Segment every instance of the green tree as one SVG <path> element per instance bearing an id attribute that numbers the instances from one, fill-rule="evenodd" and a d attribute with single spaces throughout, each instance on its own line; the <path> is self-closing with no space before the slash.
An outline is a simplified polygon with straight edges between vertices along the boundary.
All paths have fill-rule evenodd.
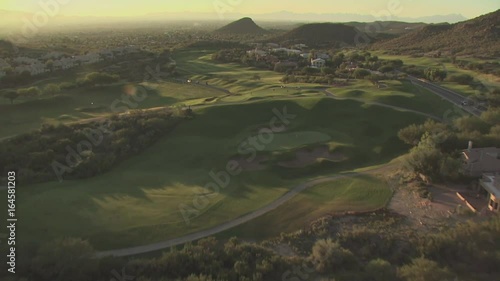
<path id="1" fill-rule="evenodd" d="M 332 57 L 332 61 L 331 64 L 332 68 L 336 68 L 340 67 L 340 66 L 344 61 L 345 55 L 342 53 L 338 53 L 338 54 Z"/>
<path id="2" fill-rule="evenodd" d="M 306 75 L 312 75 L 316 74 L 320 72 L 320 70 L 316 68 L 308 67 L 307 66 L 302 69 L 302 73 L 304 73 Z"/>
<path id="3" fill-rule="evenodd" d="M 330 273 L 337 269 L 341 268 L 354 263 L 355 259 L 351 251 L 347 249 L 342 248 L 338 242 L 334 242 L 329 238 L 327 239 L 321 239 L 316 241 L 312 249 L 312 252 L 309 258 L 315 265 L 317 271 L 321 273 Z"/>
<path id="4" fill-rule="evenodd" d="M 391 60 L 390 62 L 394 68 L 400 68 L 404 65 L 403 61 L 399 59 L 394 59 L 396 60 Z"/>
<path id="5" fill-rule="evenodd" d="M 5 92 L 2 95 L 2 97 L 10 100 L 11 104 L 13 104 L 15 99 L 17 99 L 19 97 L 19 93 L 15 92 L 17 91 L 10 90 Z"/>
<path id="6" fill-rule="evenodd" d="M 213 281 L 213 280 L 210 276 L 204 275 L 195 275 L 193 274 L 189 276 L 184 280 L 187 281 Z"/>
<path id="7" fill-rule="evenodd" d="M 370 74 L 372 75 L 369 75 L 365 78 L 368 80 L 374 85 L 378 85 L 380 80 L 383 80 L 384 78 L 383 76 L 375 74 Z"/>
<path id="8" fill-rule="evenodd" d="M 460 74 L 458 75 L 454 75 L 449 77 L 448 80 L 452 82 L 455 82 L 462 85 L 470 85 L 474 80 L 474 79 L 471 75 L 465 74 Z"/>
<path id="9" fill-rule="evenodd" d="M 94 258 L 94 250 L 87 241 L 77 238 L 65 238 L 50 242 L 42 246 L 39 250 L 33 261 L 33 271 L 38 278 L 34 279 L 61 281 L 71 280 L 78 281 L 84 281 L 91 280 L 94 273 L 97 268 L 98 260 Z"/>
<path id="10" fill-rule="evenodd" d="M 51 84 L 46 85 L 43 90 L 43 93 L 47 95 L 54 95 L 58 94 L 61 90 L 61 87 L 60 89 L 59 85 L 53 83 L 49 83 Z"/>
<path id="11" fill-rule="evenodd" d="M 385 73 L 389 72 L 394 71 L 394 67 L 390 65 L 384 65 L 382 66 L 377 70 L 383 73 Z"/>
<path id="12" fill-rule="evenodd" d="M 333 74 L 335 73 L 335 69 L 328 67 L 322 67 L 321 69 L 321 73 L 324 75 L 328 75 Z"/>
<path id="13" fill-rule="evenodd" d="M 51 59 L 50 59 L 46 61 L 45 66 L 51 71 L 55 70 L 54 69 L 54 61 Z"/>
<path id="14" fill-rule="evenodd" d="M 425 78 L 426 78 L 431 81 L 443 81 L 447 76 L 447 72 L 438 68 L 427 68 L 424 72 Z"/>
<path id="15" fill-rule="evenodd" d="M 405 281 L 453 281 L 455 277 L 448 269 L 440 267 L 436 262 L 423 258 L 415 258 L 410 264 L 402 266 L 398 271 L 398 275 Z"/>
<path id="16" fill-rule="evenodd" d="M 418 144 L 422 137 L 426 132 L 433 136 L 443 134 L 448 131 L 448 127 L 446 124 L 440 123 L 430 119 L 429 119 L 423 124 L 419 125 L 413 124 L 407 127 L 402 129 L 398 132 L 398 136 L 401 140 L 407 144 L 414 146 Z"/>
<path id="17" fill-rule="evenodd" d="M 490 108 L 490 109 L 486 111 L 481 114 L 481 120 L 482 120 L 487 123 L 493 125 L 500 124 L 500 108 Z"/>
<path id="18" fill-rule="evenodd" d="M 415 173 L 422 174 L 431 178 L 432 179 L 439 179 L 440 173 L 441 161 L 443 157 L 443 154 L 436 146 L 434 138 L 427 132 L 423 135 L 419 144 L 411 149 L 409 154 L 405 158 L 405 163 L 408 168 Z"/>
<path id="19" fill-rule="evenodd" d="M 370 261 L 365 268 L 365 270 L 366 274 L 369 279 L 369 280 L 378 281 L 389 281 L 396 280 L 396 271 L 388 261 L 381 259 L 376 259 Z"/>
<path id="20" fill-rule="evenodd" d="M 31 88 L 26 88 L 20 89 L 16 92 L 21 96 L 26 97 L 35 97 L 40 95 L 41 93 L 40 89 L 37 87 L 29 87 Z"/>
<path id="21" fill-rule="evenodd" d="M 356 79 L 362 79 L 370 75 L 371 73 L 370 71 L 366 69 L 359 68 L 355 70 L 353 74 Z"/>
<path id="22" fill-rule="evenodd" d="M 482 119 L 478 117 L 474 116 L 464 116 L 454 120 L 454 124 L 457 129 L 462 132 L 472 132 L 476 131 L 482 133 L 487 133 L 489 129 L 489 125 Z M 486 116 L 486 120 L 487 119 L 491 118 L 487 115 Z"/>
<path id="23" fill-rule="evenodd" d="M 106 73 L 93 72 L 86 75 L 84 81 L 86 84 L 94 86 L 106 84 L 109 84 L 115 82 L 119 80 L 119 76 L 117 75 L 113 75 Z"/>

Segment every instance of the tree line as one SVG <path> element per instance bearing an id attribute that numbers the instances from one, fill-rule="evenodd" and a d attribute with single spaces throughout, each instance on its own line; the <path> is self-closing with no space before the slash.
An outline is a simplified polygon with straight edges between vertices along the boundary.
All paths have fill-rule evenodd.
<path id="1" fill-rule="evenodd" d="M 325 217 L 311 223 L 309 227 L 296 232 L 283 234 L 276 238 L 259 243 L 244 242 L 235 238 L 220 240 L 210 237 L 169 249 L 158 255 L 127 258 L 104 257 L 95 258 L 96 252 L 88 241 L 78 238 L 63 238 L 54 240 L 31 250 L 31 255 L 24 255 L 19 264 L 19 273 L 14 277 L 7 277 L 1 280 L 18 281 L 63 281 L 112 280 L 116 275 L 140 281 L 223 281 L 306 280 L 415 281 L 451 281 L 494 280 L 500 271 L 497 265 L 500 261 L 500 219 L 496 217 L 478 222 L 469 221 L 442 229 L 438 232 L 419 232 L 407 227 L 401 216 L 385 211 L 374 214 L 358 215 L 341 225 L 334 217 Z M 276 249 L 276 245 L 288 245 L 297 253 L 293 255 L 281 255 Z"/>
<path id="2" fill-rule="evenodd" d="M 116 114 L 109 118 L 105 118 L 87 123 L 64 124 L 56 125 L 44 124 L 39 130 L 21 135 L 2 141 L 0 147 L 0 169 L 5 176 L 7 171 L 16 170 L 25 184 L 57 180 L 62 173 L 68 179 L 88 178 L 102 173 L 109 170 L 117 163 L 140 152 L 171 131 L 185 117 L 174 114 L 171 110 L 159 111 L 145 111 L 139 110 L 124 114 Z"/>

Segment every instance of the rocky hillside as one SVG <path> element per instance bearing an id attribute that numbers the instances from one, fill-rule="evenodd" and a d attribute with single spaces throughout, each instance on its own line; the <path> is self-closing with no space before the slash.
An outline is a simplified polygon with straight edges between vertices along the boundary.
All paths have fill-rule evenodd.
<path id="1" fill-rule="evenodd" d="M 405 54 L 413 54 L 437 51 L 445 52 L 447 51 L 462 55 L 489 56 L 500 56 L 500 9 L 492 13 L 484 15 L 474 19 L 454 24 L 447 24 L 429 25 L 394 39 L 378 42 L 373 45 L 373 49 L 381 49 L 393 51 Z"/>

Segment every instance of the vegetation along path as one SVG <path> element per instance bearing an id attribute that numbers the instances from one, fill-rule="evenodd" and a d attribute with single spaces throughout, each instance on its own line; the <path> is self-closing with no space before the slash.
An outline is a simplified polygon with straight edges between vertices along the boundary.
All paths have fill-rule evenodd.
<path id="1" fill-rule="evenodd" d="M 257 218 L 277 208 L 285 203 L 304 190 L 310 188 L 319 184 L 343 178 L 355 177 L 392 168 L 396 164 L 389 164 L 361 172 L 352 172 L 325 177 L 312 180 L 298 185 L 284 195 L 268 205 L 243 216 L 212 228 L 180 237 L 152 244 L 134 247 L 104 251 L 97 253 L 97 256 L 101 257 L 106 256 L 129 256 L 157 251 L 203 238 L 214 235 Z"/>

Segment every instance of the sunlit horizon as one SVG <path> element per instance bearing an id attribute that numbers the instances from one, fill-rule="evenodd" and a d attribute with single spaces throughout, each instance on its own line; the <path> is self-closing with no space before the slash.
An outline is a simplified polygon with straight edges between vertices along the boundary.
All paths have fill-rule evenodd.
<path id="1" fill-rule="evenodd" d="M 237 1 L 219 0 L 166 1 L 151 0 L 135 1 L 128 0 L 124 1 L 112 0 L 105 1 L 91 0 L 84 1 L 80 0 L 44 0 L 27 0 L 21 1 L 8 0 L 0 2 L 0 10 L 29 12 L 34 13 L 44 10 L 43 6 L 52 7 L 47 3 L 58 3 L 57 14 L 65 16 L 129 17 L 137 17 L 160 13 L 182 13 L 186 16 L 192 15 L 194 19 L 198 13 L 211 14 L 216 14 L 221 12 L 248 15 L 257 15 L 284 11 L 302 14 L 310 13 L 319 14 L 344 14 L 371 15 L 375 17 L 389 11 L 396 18 L 415 18 L 439 15 L 460 14 L 469 19 L 500 9 L 500 3 L 488 0 L 462 1 L 457 5 L 456 1 L 449 0 L 439 1 L 424 0 L 420 1 L 404 0 L 374 0 L 369 2 L 358 0 L 345 1 L 325 0 L 315 0 L 306 2 L 295 0 L 290 0 L 285 5 L 281 2 L 272 2 L 261 0 L 248 1 L 244 0 Z"/>

